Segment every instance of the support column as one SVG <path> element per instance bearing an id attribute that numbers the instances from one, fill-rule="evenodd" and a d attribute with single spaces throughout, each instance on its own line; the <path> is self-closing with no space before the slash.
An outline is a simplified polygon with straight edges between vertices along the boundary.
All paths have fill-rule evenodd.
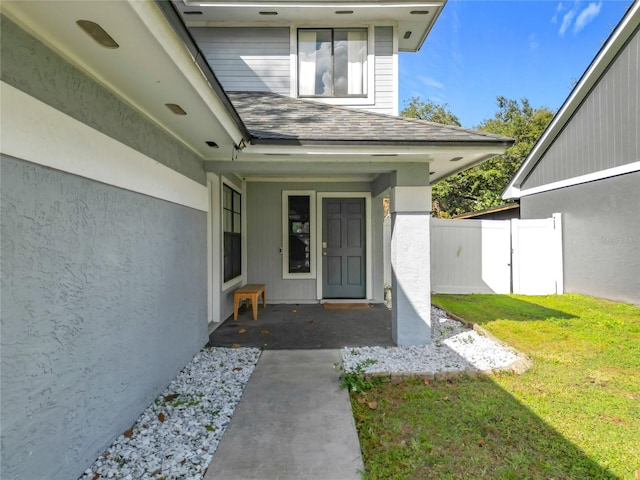
<path id="1" fill-rule="evenodd" d="M 397 345 L 422 345 L 431 343 L 430 252 L 431 187 L 428 186 L 428 166 L 424 166 L 426 170 L 426 182 L 423 173 L 417 177 L 413 175 L 397 175 L 395 185 L 391 189 L 391 255 L 393 300 L 392 315 L 392 333 L 394 341 Z M 415 185 L 398 185 L 398 183 L 412 183 Z M 421 177 L 423 185 L 417 185 Z"/>

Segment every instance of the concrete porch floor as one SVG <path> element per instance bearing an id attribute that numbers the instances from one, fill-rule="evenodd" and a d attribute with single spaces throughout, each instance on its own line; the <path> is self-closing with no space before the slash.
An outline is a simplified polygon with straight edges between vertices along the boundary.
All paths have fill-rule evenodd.
<path id="1" fill-rule="evenodd" d="M 210 334 L 208 346 L 219 346 L 230 347 L 235 344 L 244 347 L 254 347 L 269 350 L 320 349 L 338 349 L 344 347 L 373 346 L 394 346 L 391 331 L 391 311 L 383 304 L 370 304 L 367 308 L 344 309 L 325 309 L 321 304 L 268 304 L 266 309 L 259 307 L 258 320 L 254 321 L 250 310 L 242 307 L 236 321 L 231 317 Z M 247 333 L 237 333 L 243 329 Z"/>

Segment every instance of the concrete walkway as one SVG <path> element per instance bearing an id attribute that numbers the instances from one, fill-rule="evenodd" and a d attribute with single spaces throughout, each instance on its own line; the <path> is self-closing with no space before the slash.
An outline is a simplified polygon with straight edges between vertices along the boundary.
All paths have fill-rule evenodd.
<path id="1" fill-rule="evenodd" d="M 205 476 L 205 480 L 344 480 L 359 479 L 364 467 L 347 391 L 339 388 L 338 375 L 332 364 L 341 361 L 340 350 L 275 350 L 264 351 L 253 373 Z"/>

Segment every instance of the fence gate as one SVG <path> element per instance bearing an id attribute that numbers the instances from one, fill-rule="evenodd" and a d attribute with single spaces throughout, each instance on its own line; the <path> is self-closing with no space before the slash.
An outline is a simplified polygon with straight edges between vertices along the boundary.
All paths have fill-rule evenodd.
<path id="1" fill-rule="evenodd" d="M 552 218 L 537 220 L 512 220 L 512 252 L 513 266 L 512 270 L 513 286 L 513 293 L 532 295 L 541 295 L 563 293 L 563 280 L 561 222 L 561 214 L 554 214 Z"/>
<path id="2" fill-rule="evenodd" d="M 555 214 L 552 218 L 541 220 L 457 220 L 431 219 L 431 288 L 434 293 L 516 293 L 534 295 L 563 293 L 562 270 L 562 246 L 560 214 Z"/>

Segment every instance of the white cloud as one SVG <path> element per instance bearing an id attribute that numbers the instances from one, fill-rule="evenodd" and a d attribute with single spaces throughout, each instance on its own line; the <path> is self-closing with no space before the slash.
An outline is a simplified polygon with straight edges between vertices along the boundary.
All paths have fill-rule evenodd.
<path id="1" fill-rule="evenodd" d="M 428 87 L 431 87 L 439 89 L 443 89 L 444 85 L 440 82 L 433 78 L 425 76 L 420 76 L 420 80 L 422 84 Z"/>
<path id="2" fill-rule="evenodd" d="M 539 47 L 539 43 L 537 40 L 535 33 L 531 33 L 533 34 L 530 34 L 528 39 L 529 43 L 529 46 L 530 50 L 535 50 Z"/>
<path id="3" fill-rule="evenodd" d="M 577 33 L 590 23 L 593 19 L 599 15 L 602 5 L 601 1 L 597 3 L 592 2 L 579 14 L 575 22 L 574 27 L 574 34 Z"/>
<path id="4" fill-rule="evenodd" d="M 570 26 L 577 12 L 577 7 L 574 7 L 566 13 L 563 17 L 562 23 L 558 32 L 560 36 L 563 36 L 567 30 Z"/>
<path id="5" fill-rule="evenodd" d="M 559 13 L 563 11 L 564 7 L 562 2 L 559 2 L 557 6 L 554 15 L 551 20 L 552 23 L 555 24 L 558 22 L 558 17 Z"/>

